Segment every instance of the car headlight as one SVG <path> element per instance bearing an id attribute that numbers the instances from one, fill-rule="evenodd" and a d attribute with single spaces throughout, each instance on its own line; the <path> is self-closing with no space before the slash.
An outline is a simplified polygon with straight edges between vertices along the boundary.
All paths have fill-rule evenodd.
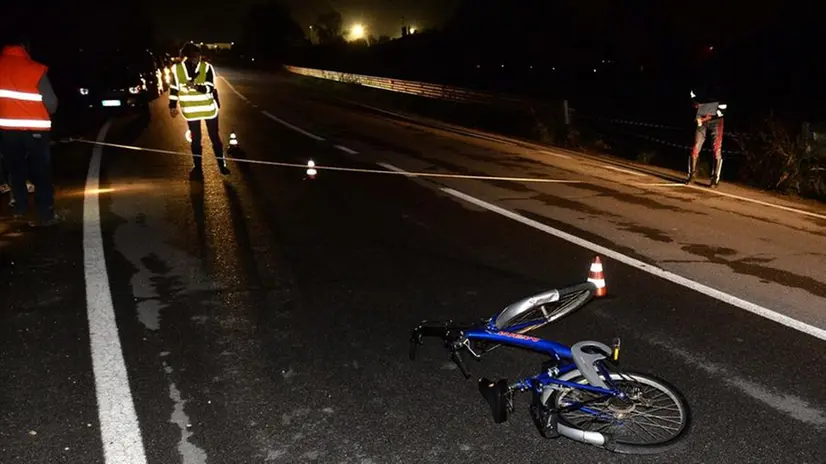
<path id="1" fill-rule="evenodd" d="M 140 92 L 141 88 L 141 86 L 134 86 L 136 87 L 131 87 L 128 89 L 130 94 L 137 94 Z"/>
<path id="2" fill-rule="evenodd" d="M 84 96 L 88 95 L 89 93 L 89 89 L 87 88 L 79 88 L 79 93 Z"/>

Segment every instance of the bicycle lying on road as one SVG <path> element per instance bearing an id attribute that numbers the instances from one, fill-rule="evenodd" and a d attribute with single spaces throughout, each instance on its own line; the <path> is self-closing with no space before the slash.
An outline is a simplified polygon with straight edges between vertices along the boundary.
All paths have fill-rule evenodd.
<path id="1" fill-rule="evenodd" d="M 565 437 L 617 453 L 650 454 L 666 451 L 677 445 L 687 434 L 691 424 L 690 411 L 687 401 L 678 389 L 666 381 L 646 373 L 625 371 L 619 367 L 620 341 L 617 337 L 610 347 L 598 341 L 582 341 L 570 346 L 525 334 L 570 314 L 605 292 L 602 264 L 597 256 L 591 267 L 591 274 L 586 282 L 564 288 L 549 290 L 513 303 L 492 317 L 473 324 L 462 324 L 451 322 L 424 321 L 412 331 L 410 357 L 415 360 L 417 348 L 424 336 L 440 338 L 466 379 L 471 377 L 460 353 L 465 350 L 476 360 L 497 347 L 507 346 L 525 349 L 549 356 L 537 375 L 512 382 L 502 379 L 495 382 L 484 378 L 478 380 L 479 391 L 490 406 L 495 424 L 505 422 L 513 411 L 513 397 L 516 392 L 530 391 L 532 395 L 530 414 L 541 435 L 547 438 Z"/>

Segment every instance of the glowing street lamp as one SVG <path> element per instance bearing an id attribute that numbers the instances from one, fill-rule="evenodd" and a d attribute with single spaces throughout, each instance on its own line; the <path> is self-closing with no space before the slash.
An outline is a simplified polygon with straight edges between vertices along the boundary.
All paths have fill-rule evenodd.
<path id="1" fill-rule="evenodd" d="M 362 24 L 357 24 L 352 27 L 351 32 L 351 37 L 356 40 L 360 39 L 365 37 L 365 28 Z"/>

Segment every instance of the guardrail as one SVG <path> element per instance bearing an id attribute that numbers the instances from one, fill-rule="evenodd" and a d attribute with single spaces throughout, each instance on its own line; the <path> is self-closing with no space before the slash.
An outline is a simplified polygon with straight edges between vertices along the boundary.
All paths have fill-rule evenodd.
<path id="1" fill-rule="evenodd" d="M 379 89 L 437 99 L 457 102 L 523 108 L 529 104 L 528 100 L 519 97 L 500 94 L 489 93 L 441 84 L 421 82 L 324 70 L 291 66 L 284 66 L 288 71 L 296 74 L 351 84 L 355 84 Z"/>
<path id="2" fill-rule="evenodd" d="M 502 94 L 489 93 L 441 84 L 405 80 L 333 71 L 293 66 L 284 66 L 288 71 L 296 74 L 340 82 L 435 99 L 520 110 L 530 110 L 538 107 L 538 102 L 526 98 Z M 690 144 L 694 138 L 694 126 L 677 127 L 655 123 L 612 118 L 605 118 L 593 115 L 581 114 L 576 108 L 570 107 L 568 101 L 564 99 L 559 110 L 563 116 L 565 125 L 580 124 L 609 136 L 623 135 L 646 140 L 653 143 L 685 151 L 691 149 Z M 605 126 L 636 126 L 643 128 L 675 132 L 669 136 L 654 136 L 648 133 L 640 134 L 614 128 L 605 131 Z M 742 151 L 725 148 L 723 152 L 729 154 L 742 154 Z M 737 134 L 728 132 L 724 135 L 728 138 L 733 136 L 742 137 L 747 134 Z M 703 152 L 711 152 L 711 144 L 707 143 L 703 148 Z"/>

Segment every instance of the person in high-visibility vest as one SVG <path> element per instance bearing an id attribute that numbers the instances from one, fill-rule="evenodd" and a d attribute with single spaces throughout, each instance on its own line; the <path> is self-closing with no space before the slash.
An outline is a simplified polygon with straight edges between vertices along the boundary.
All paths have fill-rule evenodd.
<path id="1" fill-rule="evenodd" d="M 170 114 L 174 119 L 180 112 L 188 124 L 194 165 L 191 175 L 200 178 L 203 174 L 202 170 L 201 121 L 205 121 L 208 133 L 218 164 L 220 172 L 225 175 L 230 173 L 224 158 L 224 148 L 219 133 L 218 119 L 220 104 L 218 93 L 215 83 L 216 74 L 212 65 L 202 59 L 200 47 L 192 43 L 186 43 L 181 51 L 182 60 L 174 65 L 172 70 L 173 80 L 170 86 L 169 101 Z"/>
<path id="2" fill-rule="evenodd" d="M 30 58 L 26 39 L 20 39 L 3 47 L 0 57 L 0 147 L 8 167 L 14 204 L 14 214 L 17 219 L 23 219 L 28 213 L 28 191 L 26 179 L 30 179 L 35 187 L 35 202 L 38 218 L 35 225 L 50 226 L 63 220 L 54 210 L 54 189 L 52 183 L 50 143 L 51 115 L 57 111 L 58 101 L 47 75 L 48 67 Z"/>

